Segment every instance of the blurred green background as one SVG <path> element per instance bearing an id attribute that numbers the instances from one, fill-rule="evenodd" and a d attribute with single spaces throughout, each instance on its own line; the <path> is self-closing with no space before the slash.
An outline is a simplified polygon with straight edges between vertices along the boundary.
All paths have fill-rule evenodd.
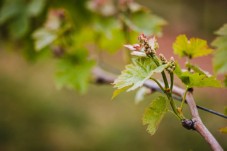
<path id="1" fill-rule="evenodd" d="M 1 42 L 0 51 L 0 151 L 107 151 L 152 151 L 161 150 L 165 151 L 198 150 L 209 150 L 209 147 L 199 134 L 184 129 L 173 115 L 169 113 L 164 119 L 155 135 L 151 137 L 146 131 L 146 127 L 142 125 L 141 119 L 144 109 L 150 102 L 154 96 L 147 96 L 144 101 L 137 105 L 134 102 L 134 93 L 125 93 L 121 95 L 112 102 L 111 97 L 113 90 L 111 86 L 104 86 L 91 84 L 88 91 L 84 96 L 74 91 L 65 89 L 59 90 L 56 89 L 53 78 L 55 60 L 50 60 L 42 59 L 34 63 L 29 62 L 16 52 L 21 50 L 19 45 L 16 51 L 10 51 L 15 48 L 9 47 Z M 160 47 L 164 54 L 171 56 L 172 52 L 167 50 L 171 50 L 171 44 L 174 40 L 176 35 L 181 33 L 185 33 L 190 36 L 196 36 L 207 39 L 210 41 L 215 37 L 213 32 L 220 27 L 223 23 L 227 22 L 227 2 L 224 0 L 204 0 L 200 1 L 190 0 L 155 0 L 151 1 L 147 0 L 138 1 L 152 9 L 152 11 L 167 20 L 168 24 L 164 29 L 163 36 L 160 40 Z M 227 97 L 226 90 L 214 89 L 205 89 L 195 89 L 195 97 L 199 104 L 218 111 L 223 112 Z M 227 135 L 219 133 L 218 129 L 226 125 L 227 120 L 201 111 L 201 118 L 223 147 L 227 150 Z M 206 56 L 205 60 L 196 60 L 197 63 L 201 63 L 204 68 L 211 71 L 211 58 Z"/>

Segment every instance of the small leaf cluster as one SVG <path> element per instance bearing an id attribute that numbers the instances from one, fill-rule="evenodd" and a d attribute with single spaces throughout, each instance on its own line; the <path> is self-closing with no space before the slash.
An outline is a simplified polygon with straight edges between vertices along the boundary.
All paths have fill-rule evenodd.
<path id="1" fill-rule="evenodd" d="M 158 48 L 158 44 L 156 38 L 148 36 L 141 34 L 138 38 L 140 44 L 129 45 L 125 45 L 125 47 L 132 51 L 131 53 L 133 57 L 132 59 L 132 63 L 126 66 L 125 70 L 123 70 L 121 74 L 114 82 L 114 88 L 118 88 L 113 92 L 113 98 L 117 96 L 121 92 L 126 91 L 124 90 L 130 91 L 134 90 L 140 87 L 144 84 L 146 80 L 151 79 L 154 73 L 160 73 L 165 74 L 164 71 L 168 71 L 171 75 L 175 69 L 175 63 L 174 59 L 170 59 L 168 62 L 162 54 L 158 59 L 156 55 L 156 51 Z M 143 124 L 148 124 L 148 133 L 154 134 L 160 122 L 167 110 L 167 100 L 165 97 L 161 96 L 153 101 L 149 107 L 145 112 L 143 120 Z M 165 89 L 169 89 L 167 86 Z M 163 92 L 165 90 L 162 88 Z M 159 81 L 154 80 L 157 82 Z"/>
<path id="2" fill-rule="evenodd" d="M 145 84 L 146 80 L 153 80 L 160 88 L 165 95 L 166 96 L 160 96 L 152 101 L 150 105 L 145 111 L 143 118 L 143 124 L 148 125 L 147 129 L 149 133 L 153 135 L 157 129 L 160 122 L 168 110 L 168 102 L 169 102 L 174 114 L 182 121 L 187 120 L 183 113 L 183 105 L 186 98 L 182 98 L 182 102 L 180 107 L 176 106 L 173 100 L 172 94 L 172 90 L 174 81 L 174 74 L 178 77 L 186 87 L 186 94 L 189 88 L 198 87 L 222 87 L 221 82 L 207 72 L 203 70 L 199 67 L 190 63 L 190 59 L 203 56 L 210 54 L 213 50 L 209 48 L 206 41 L 198 38 L 191 38 L 189 41 L 185 35 L 179 35 L 173 45 L 174 52 L 181 57 L 186 57 L 189 59 L 186 65 L 187 70 L 186 71 L 180 68 L 179 64 L 172 57 L 168 61 L 162 53 L 157 56 L 158 44 L 155 37 L 147 36 L 145 34 L 141 34 L 138 38 L 139 43 L 131 45 L 124 45 L 131 51 L 132 57 L 132 63 L 126 66 L 117 79 L 113 83 L 116 89 L 113 94 L 113 98 L 123 91 L 131 91 L 141 87 Z M 160 73 L 164 83 L 163 86 L 159 81 L 159 80 L 153 77 L 153 73 Z M 140 96 L 144 97 L 142 96 L 148 91 L 144 90 L 139 90 Z M 168 80 L 167 75 L 170 75 Z"/>

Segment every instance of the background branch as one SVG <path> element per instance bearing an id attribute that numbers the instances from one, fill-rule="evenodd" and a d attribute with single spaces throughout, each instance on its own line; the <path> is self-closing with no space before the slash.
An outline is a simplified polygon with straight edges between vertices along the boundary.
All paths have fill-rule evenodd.
<path id="1" fill-rule="evenodd" d="M 214 151 L 223 151 L 222 147 L 220 145 L 214 137 L 209 131 L 203 123 L 199 115 L 197 107 L 195 101 L 191 92 L 188 92 L 186 96 L 186 101 L 189 106 L 192 117 L 192 120 L 194 124 L 193 127 L 206 141 Z M 95 67 L 93 70 L 93 75 L 95 79 L 96 83 L 101 84 L 109 84 L 113 83 L 117 76 L 105 71 L 98 67 Z M 148 80 L 144 83 L 144 86 L 153 90 L 156 91 L 162 92 L 160 88 L 154 81 Z M 185 90 L 179 87 L 175 86 L 173 86 L 173 91 L 172 89 L 173 94 L 177 95 L 178 96 L 183 97 Z M 164 83 L 161 83 L 162 86 L 164 86 Z"/>

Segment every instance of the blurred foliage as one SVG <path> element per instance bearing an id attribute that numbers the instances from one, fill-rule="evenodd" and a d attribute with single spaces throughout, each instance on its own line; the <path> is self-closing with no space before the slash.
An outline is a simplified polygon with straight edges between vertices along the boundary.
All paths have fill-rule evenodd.
<path id="1" fill-rule="evenodd" d="M 227 65 L 226 61 L 227 55 L 227 24 L 223 25 L 216 33 L 218 36 L 212 43 L 212 45 L 216 47 L 218 49 L 215 51 L 214 60 L 214 67 L 215 71 L 217 71 L 219 73 L 227 73 Z"/>
<path id="2" fill-rule="evenodd" d="M 29 31 L 29 30 L 31 27 L 30 23 L 32 18 L 36 17 L 41 14 L 44 8 L 46 2 L 44 1 L 46 0 L 32 0 L 28 1 L 24 0 L 5 0 L 2 6 L 0 13 L 0 25 L 6 24 L 8 28 L 9 34 L 11 37 L 17 39 L 25 36 Z"/>
<path id="3" fill-rule="evenodd" d="M 65 56 L 59 60 L 58 67 L 57 65 L 56 78 L 57 85 L 60 89 L 63 86 L 65 86 L 69 88 L 74 88 L 84 93 L 87 87 L 88 81 L 89 83 L 90 71 L 94 64 L 94 61 L 88 61 L 86 51 L 82 50 L 78 51 L 78 49 L 76 54 L 71 54 L 67 56 Z"/>
<path id="4" fill-rule="evenodd" d="M 88 49 L 98 54 L 102 51 L 114 53 L 121 49 L 123 44 L 130 41 L 130 37 L 139 32 L 143 32 L 156 35 L 161 35 L 161 27 L 166 23 L 163 19 L 155 15 L 142 6 L 132 1 L 114 1 L 106 0 L 102 1 L 98 0 L 92 0 L 88 1 L 80 0 L 58 1 L 52 0 L 48 1 L 44 0 L 4 0 L 1 5 L 0 18 L 0 25 L 3 30 L 0 31 L 0 36 L 3 42 L 7 42 L 9 45 L 18 44 L 26 57 L 31 60 L 38 59 L 40 55 L 51 57 L 54 56 L 59 59 L 61 63 L 57 65 L 56 81 L 60 87 L 64 87 L 73 88 L 81 92 L 85 91 L 89 82 L 90 72 L 92 68 L 91 59 L 88 54 Z M 74 56 L 80 56 L 82 50 L 87 55 L 82 57 L 90 58 L 90 59 L 82 59 L 85 61 L 76 60 L 72 62 L 69 58 L 74 58 Z M 34 50 L 38 51 L 36 54 Z"/>

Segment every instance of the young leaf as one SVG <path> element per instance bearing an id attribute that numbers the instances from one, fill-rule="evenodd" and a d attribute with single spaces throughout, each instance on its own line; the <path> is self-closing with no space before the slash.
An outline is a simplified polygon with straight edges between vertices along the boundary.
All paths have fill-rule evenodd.
<path id="1" fill-rule="evenodd" d="M 127 65 L 126 68 L 121 74 L 114 82 L 114 88 L 121 89 L 125 88 L 125 87 L 129 86 L 129 88 L 127 91 L 135 90 L 137 88 L 142 86 L 146 80 L 150 78 L 154 73 L 159 73 L 163 71 L 168 65 L 162 65 L 158 67 L 155 64 L 152 59 L 147 57 L 142 57 L 144 58 L 136 57 L 138 58 L 133 58 L 132 63 L 132 64 Z"/>
<path id="2" fill-rule="evenodd" d="M 212 53 L 213 50 L 209 48 L 206 41 L 198 38 L 191 38 L 189 41 L 185 35 L 179 35 L 173 45 L 174 53 L 180 56 L 181 57 L 185 57 L 193 58 L 207 55 Z"/>
<path id="3" fill-rule="evenodd" d="M 48 46 L 56 40 L 57 38 L 58 37 L 56 32 L 50 31 L 45 28 L 41 28 L 41 29 L 36 30 L 33 35 L 33 37 L 35 41 L 35 50 L 39 51 L 44 48 Z"/>
<path id="4" fill-rule="evenodd" d="M 73 88 L 83 93 L 87 88 L 87 87 L 89 80 L 90 75 L 90 71 L 94 64 L 94 62 L 89 60 L 87 60 L 87 55 L 85 50 L 78 50 L 73 54 L 68 55 L 61 59 L 58 65 L 57 71 L 56 74 L 56 83 L 58 88 L 66 87 L 71 88 Z"/>
<path id="5" fill-rule="evenodd" d="M 130 86 L 126 86 L 126 87 L 120 89 L 116 89 L 113 93 L 111 100 L 112 98 L 112 100 L 122 92 L 126 91 Z"/>
<path id="6" fill-rule="evenodd" d="M 192 73 L 188 71 L 182 72 L 179 65 L 177 64 L 176 63 L 176 68 L 174 72 L 181 80 L 183 83 L 189 87 L 222 87 L 222 86 L 221 82 L 217 80 L 214 76 L 206 76 L 208 75 L 201 71 L 200 69 L 199 71 L 201 72 L 195 71 L 193 72 L 195 73 Z"/>
<path id="7" fill-rule="evenodd" d="M 213 46 L 217 48 L 217 50 L 215 52 L 213 61 L 214 65 L 214 68 L 216 72 L 221 73 L 226 73 L 227 71 L 227 64 L 226 60 L 227 56 L 227 24 L 226 24 L 215 33 L 220 36 L 216 38 L 212 43 Z"/>
<path id="8" fill-rule="evenodd" d="M 160 123 L 164 116 L 167 111 L 167 101 L 165 97 L 161 96 L 158 97 L 158 98 L 152 101 L 150 105 L 145 111 L 143 118 L 143 123 L 144 125 L 148 125 L 147 130 L 152 136 L 156 131 L 157 130 Z"/>

